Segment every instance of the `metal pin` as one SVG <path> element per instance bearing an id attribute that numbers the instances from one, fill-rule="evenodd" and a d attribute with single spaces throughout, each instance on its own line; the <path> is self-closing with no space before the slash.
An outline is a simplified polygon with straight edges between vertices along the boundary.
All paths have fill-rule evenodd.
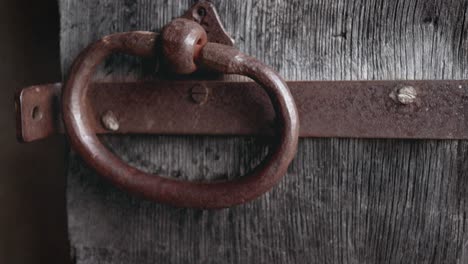
<path id="1" fill-rule="evenodd" d="M 119 123 L 117 118 L 113 112 L 111 111 L 106 111 L 101 117 L 101 121 L 105 129 L 112 131 L 117 131 L 119 128 Z"/>

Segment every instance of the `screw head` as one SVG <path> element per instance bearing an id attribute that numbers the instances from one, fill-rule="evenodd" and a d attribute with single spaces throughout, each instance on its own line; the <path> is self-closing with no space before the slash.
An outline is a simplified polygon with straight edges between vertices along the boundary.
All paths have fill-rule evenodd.
<path id="1" fill-rule="evenodd" d="M 208 91 L 207 87 L 201 84 L 196 84 L 198 85 L 193 86 L 191 90 L 191 97 L 193 101 L 194 102 L 200 105 L 205 104 L 208 99 Z"/>
<path id="2" fill-rule="evenodd" d="M 415 102 L 417 97 L 417 92 L 415 88 L 411 86 L 405 86 L 397 90 L 397 99 L 400 103 L 405 104 L 410 104 Z"/>
<path id="3" fill-rule="evenodd" d="M 118 120 L 116 116 L 111 110 L 107 111 L 101 116 L 101 121 L 103 126 L 108 130 L 113 131 L 117 131 L 119 128 L 119 124 Z"/>

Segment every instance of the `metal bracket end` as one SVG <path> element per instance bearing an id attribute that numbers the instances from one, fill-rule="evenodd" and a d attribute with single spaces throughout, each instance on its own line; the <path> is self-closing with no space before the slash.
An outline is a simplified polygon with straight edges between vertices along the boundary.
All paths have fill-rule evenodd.
<path id="1" fill-rule="evenodd" d="M 188 19 L 192 20 L 200 24 L 205 30 L 207 34 L 209 42 L 212 42 L 230 46 L 234 46 L 234 41 L 229 35 L 226 31 L 214 6 L 210 1 L 203 0 L 194 4 L 182 17 Z"/>
<path id="2" fill-rule="evenodd" d="M 55 134 L 63 132 L 63 127 L 59 113 L 59 106 L 61 90 L 61 83 L 56 83 L 54 84 L 40 85 L 30 86 L 17 91 L 15 95 L 16 129 L 16 136 L 19 142 L 31 142 L 39 139 L 46 138 Z"/>

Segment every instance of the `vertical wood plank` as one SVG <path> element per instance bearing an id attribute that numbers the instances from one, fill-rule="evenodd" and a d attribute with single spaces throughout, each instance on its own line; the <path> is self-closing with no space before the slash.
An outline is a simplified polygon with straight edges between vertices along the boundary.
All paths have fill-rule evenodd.
<path id="1" fill-rule="evenodd" d="M 90 171 L 74 153 L 70 154 L 68 181 L 68 209 L 70 237 L 77 263 L 465 263 L 468 258 L 467 206 L 468 186 L 468 143 L 463 141 L 381 140 L 338 139 L 305 139 L 300 142 L 298 154 L 284 180 L 268 194 L 251 203 L 229 209 L 213 211 L 174 208 L 141 200 L 121 192 Z M 275 68 L 288 80 L 439 79 L 467 79 L 467 1 L 447 0 L 443 1 L 341 0 L 315 0 L 311 1 L 281 0 L 240 1 L 216 0 L 215 4 L 228 32 L 233 36 L 239 49 L 260 59 Z M 242 174 L 257 163 L 265 154 L 266 148 L 259 138 L 140 136 L 103 138 L 112 149 L 132 164 L 145 170 L 185 179 L 209 179 L 232 178 Z M 109 33 L 133 30 L 160 30 L 162 26 L 188 8 L 193 1 L 109 0 L 60 0 L 62 70 L 66 73 L 74 57 L 89 43 Z M 138 77 L 145 70 L 140 61 L 124 56 L 115 56 L 105 63 L 96 78 L 118 80 Z"/>

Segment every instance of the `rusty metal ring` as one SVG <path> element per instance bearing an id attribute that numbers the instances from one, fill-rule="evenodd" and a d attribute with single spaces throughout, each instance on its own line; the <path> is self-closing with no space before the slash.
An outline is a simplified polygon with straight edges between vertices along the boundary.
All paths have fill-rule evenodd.
<path id="1" fill-rule="evenodd" d="M 89 166 L 118 186 L 130 192 L 141 195 L 148 199 L 177 206 L 201 208 L 222 208 L 244 203 L 255 198 L 271 189 L 284 175 L 296 152 L 298 140 L 299 124 L 297 111 L 294 101 L 286 84 L 275 72 L 256 60 L 226 46 L 210 43 L 206 44 L 199 57 L 198 62 L 218 71 L 246 75 L 260 83 L 270 96 L 277 115 L 279 138 L 266 158 L 249 174 L 236 180 L 220 182 L 200 182 L 182 181 L 149 174 L 128 165 L 104 146 L 92 129 L 93 117 L 87 98 L 91 77 L 97 66 L 111 53 L 120 52 L 138 56 L 149 57 L 154 56 L 156 34 L 151 32 L 130 32 L 111 35 L 107 36 L 91 45 L 80 54 L 75 61 L 62 95 L 62 108 L 64 123 L 70 144 Z"/>

